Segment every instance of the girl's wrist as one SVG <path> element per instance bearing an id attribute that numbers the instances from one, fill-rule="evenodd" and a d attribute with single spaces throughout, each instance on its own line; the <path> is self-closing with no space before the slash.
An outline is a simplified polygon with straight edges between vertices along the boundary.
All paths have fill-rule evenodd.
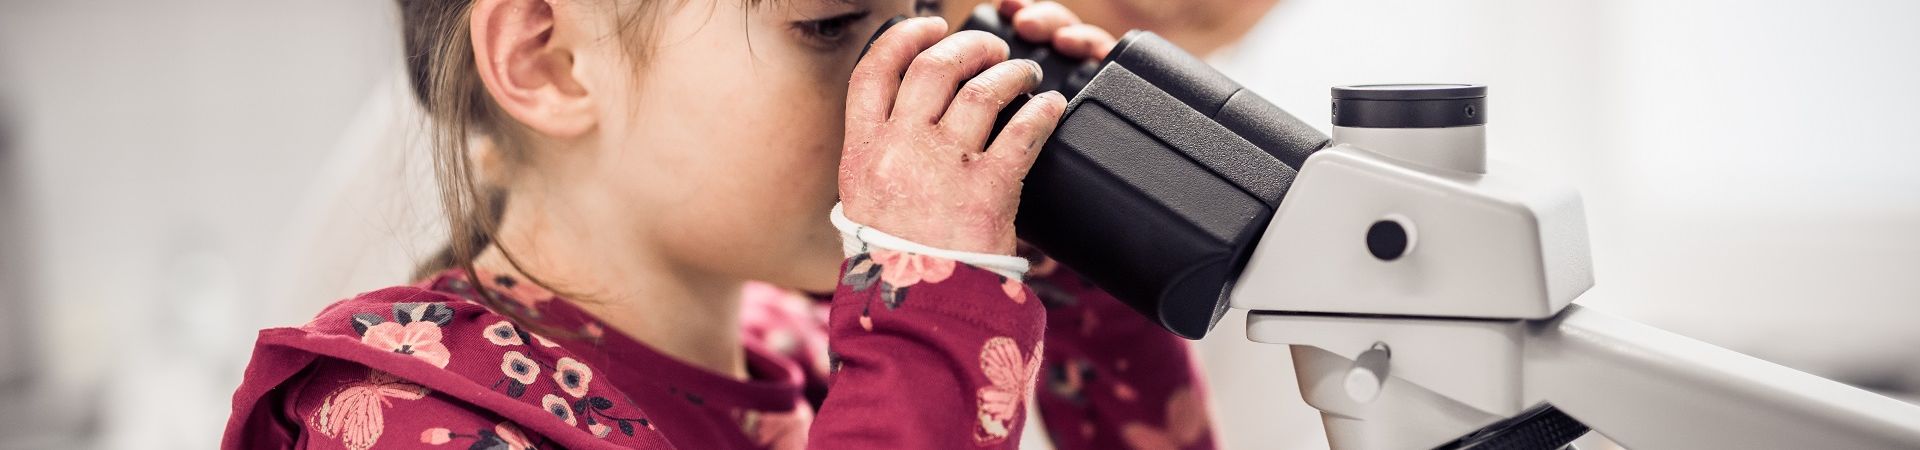
<path id="1" fill-rule="evenodd" d="M 835 204 L 829 218 L 842 235 L 844 256 L 849 257 L 879 249 L 919 254 L 949 259 L 988 270 L 1011 279 L 1022 280 L 1029 267 L 1029 260 L 1010 254 L 999 254 L 976 251 L 970 251 L 931 245 L 904 238 L 850 219 L 845 213 L 843 204 Z M 1010 237 L 1008 248 L 1014 248 Z"/>

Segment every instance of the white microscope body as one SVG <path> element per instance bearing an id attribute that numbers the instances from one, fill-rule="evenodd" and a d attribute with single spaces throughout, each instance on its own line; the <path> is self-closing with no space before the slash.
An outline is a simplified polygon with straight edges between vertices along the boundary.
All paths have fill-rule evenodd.
<path id="1" fill-rule="evenodd" d="M 1484 116 L 1474 125 L 1381 121 L 1360 117 L 1405 100 L 1454 101 L 1473 95 L 1468 87 L 1413 85 L 1336 90 L 1336 123 L 1329 146 L 1308 158 L 1230 294 L 1230 307 L 1249 310 L 1246 334 L 1255 342 L 1290 344 L 1303 399 L 1322 412 L 1329 441 L 1336 449 L 1484 448 L 1539 448 L 1526 442 L 1566 442 L 1589 427 L 1632 449 L 1813 449 L 1920 448 L 1920 408 L 1573 304 L 1594 282 L 1582 204 L 1578 193 L 1486 162 Z M 1534 422 L 1531 430 L 1516 430 L 1511 417 L 1544 413 L 1561 419 Z M 1545 432 L 1565 439 L 1534 440 L 1517 434 Z M 1343 94 L 1347 103 L 1370 110 L 1350 113 L 1341 106 Z"/>

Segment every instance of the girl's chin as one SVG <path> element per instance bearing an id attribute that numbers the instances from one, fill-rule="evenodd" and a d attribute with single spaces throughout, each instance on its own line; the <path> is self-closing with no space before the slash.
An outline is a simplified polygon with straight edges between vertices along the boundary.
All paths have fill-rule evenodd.
<path id="1" fill-rule="evenodd" d="M 795 288 L 809 293 L 831 295 L 838 286 L 842 260 L 840 249 L 835 248 L 831 255 L 817 259 L 823 262 L 809 262 L 804 270 L 799 274 L 806 280 L 797 280 L 801 283 L 796 283 Z"/>
<path id="2" fill-rule="evenodd" d="M 838 286 L 841 263 L 844 259 L 836 236 L 831 246 L 813 245 L 814 249 L 799 255 L 790 255 L 785 258 L 788 263 L 779 267 L 779 272 L 768 274 L 762 274 L 763 278 L 756 280 L 763 282 L 812 294 L 821 294 L 830 295 Z"/>
<path id="3" fill-rule="evenodd" d="M 835 291 L 838 285 L 836 278 L 838 273 L 832 274 L 824 280 L 807 280 L 801 283 L 772 283 L 772 284 L 802 292 L 811 296 L 824 297 L 830 297 Z"/>

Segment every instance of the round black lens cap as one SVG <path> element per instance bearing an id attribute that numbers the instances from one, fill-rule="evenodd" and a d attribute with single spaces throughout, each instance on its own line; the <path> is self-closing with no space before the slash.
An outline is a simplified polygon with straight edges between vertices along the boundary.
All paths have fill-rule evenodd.
<path id="1" fill-rule="evenodd" d="M 1335 126 L 1354 128 L 1439 128 L 1484 125 L 1486 121 L 1486 85 L 1425 83 L 1421 84 L 1382 84 L 1339 86 L 1332 88 L 1332 118 Z"/>
<path id="2" fill-rule="evenodd" d="M 1485 85 L 1432 83 L 1409 83 L 1405 84 L 1376 84 L 1339 86 L 1332 88 L 1332 99 L 1381 100 L 1393 101 L 1400 100 L 1438 100 L 1482 98 L 1486 97 L 1487 89 Z"/>

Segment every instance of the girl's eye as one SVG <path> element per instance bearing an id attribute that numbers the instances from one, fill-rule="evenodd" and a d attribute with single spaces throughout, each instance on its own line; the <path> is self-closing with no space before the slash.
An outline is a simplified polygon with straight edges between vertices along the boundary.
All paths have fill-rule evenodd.
<path id="1" fill-rule="evenodd" d="M 869 15 L 869 11 L 858 11 L 824 19 L 796 22 L 795 27 L 802 35 L 817 45 L 828 48 L 835 48 L 847 41 L 852 30 L 852 26 L 858 23 Z"/>

